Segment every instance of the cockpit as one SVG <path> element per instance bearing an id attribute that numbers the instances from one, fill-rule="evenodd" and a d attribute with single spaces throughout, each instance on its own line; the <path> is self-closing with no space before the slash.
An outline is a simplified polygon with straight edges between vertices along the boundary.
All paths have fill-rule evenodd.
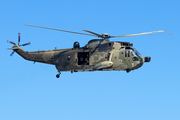
<path id="1" fill-rule="evenodd" d="M 136 56 L 137 56 L 141 57 L 140 53 L 134 48 L 126 48 L 125 51 L 125 57 Z"/>
<path id="2" fill-rule="evenodd" d="M 126 47 L 125 52 L 125 56 L 124 54 L 125 59 L 127 59 L 131 58 L 133 62 L 139 62 L 137 63 L 142 62 L 142 57 L 138 51 L 134 48 L 128 47 Z"/>

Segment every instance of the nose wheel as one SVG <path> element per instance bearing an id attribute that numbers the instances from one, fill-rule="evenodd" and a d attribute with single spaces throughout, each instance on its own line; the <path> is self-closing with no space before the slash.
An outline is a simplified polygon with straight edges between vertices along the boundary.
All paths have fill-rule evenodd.
<path id="1" fill-rule="evenodd" d="M 60 71 L 56 76 L 56 78 L 59 78 L 61 73 Z"/>

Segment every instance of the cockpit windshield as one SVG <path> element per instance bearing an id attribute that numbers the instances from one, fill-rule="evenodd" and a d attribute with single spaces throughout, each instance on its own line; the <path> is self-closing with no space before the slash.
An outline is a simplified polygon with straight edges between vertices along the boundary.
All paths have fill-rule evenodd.
<path id="1" fill-rule="evenodd" d="M 134 48 L 130 48 L 135 55 L 140 56 L 142 55 Z"/>
<path id="2" fill-rule="evenodd" d="M 132 50 L 130 50 L 131 54 L 131 56 L 135 56 L 135 52 Z"/>
<path id="3" fill-rule="evenodd" d="M 131 47 L 125 49 L 125 57 L 136 56 L 142 57 L 141 56 L 141 54 L 134 48 L 129 48 Z"/>
<path id="4" fill-rule="evenodd" d="M 141 54 L 134 48 L 130 48 L 131 56 L 136 56 L 134 55 L 141 56 Z"/>

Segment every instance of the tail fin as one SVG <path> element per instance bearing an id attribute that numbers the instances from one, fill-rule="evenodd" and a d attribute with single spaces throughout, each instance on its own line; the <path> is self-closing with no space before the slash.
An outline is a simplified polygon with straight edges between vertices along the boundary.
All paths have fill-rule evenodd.
<path id="1" fill-rule="evenodd" d="M 15 45 L 11 48 L 7 48 L 10 50 L 13 50 L 13 54 L 15 52 L 25 59 L 27 59 L 27 51 L 26 51 L 17 45 Z M 11 55 L 12 57 L 12 54 Z"/>

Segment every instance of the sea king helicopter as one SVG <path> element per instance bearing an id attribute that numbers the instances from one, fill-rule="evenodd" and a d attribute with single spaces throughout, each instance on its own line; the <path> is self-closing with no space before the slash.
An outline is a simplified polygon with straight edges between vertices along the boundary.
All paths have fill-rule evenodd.
<path id="1" fill-rule="evenodd" d="M 88 42 L 85 46 L 81 47 L 80 46 L 79 42 L 74 42 L 73 47 L 73 48 L 62 49 L 58 49 L 55 47 L 56 48 L 52 50 L 34 51 L 30 52 L 25 50 L 21 48 L 21 46 L 25 46 L 30 44 L 31 43 L 21 44 L 20 43 L 20 34 L 19 32 L 18 39 L 18 44 L 16 44 L 10 40 L 6 41 L 14 45 L 13 47 L 8 49 L 10 49 L 14 51 L 11 53 L 11 57 L 12 56 L 14 52 L 15 52 L 25 59 L 31 61 L 44 63 L 54 65 L 58 71 L 58 74 L 55 76 L 58 78 L 60 77 L 61 71 L 70 71 L 71 73 L 81 71 L 103 71 L 122 70 L 127 72 L 128 73 L 132 70 L 138 69 L 142 66 L 144 62 L 150 62 L 151 58 L 152 57 L 142 57 L 140 53 L 134 48 L 133 47 L 133 43 L 127 42 L 123 42 L 119 41 L 117 42 L 113 42 L 109 41 L 109 38 L 120 37 L 141 36 L 148 34 L 167 31 L 163 30 L 147 32 L 132 34 L 122 35 L 112 36 L 106 33 L 100 34 L 84 29 L 82 30 L 91 34 L 89 34 L 76 32 L 64 30 L 45 27 L 25 24 L 25 26 L 28 26 L 41 28 L 60 31 L 65 32 L 84 35 L 93 36 L 100 38 L 101 39 L 93 39 Z"/>

